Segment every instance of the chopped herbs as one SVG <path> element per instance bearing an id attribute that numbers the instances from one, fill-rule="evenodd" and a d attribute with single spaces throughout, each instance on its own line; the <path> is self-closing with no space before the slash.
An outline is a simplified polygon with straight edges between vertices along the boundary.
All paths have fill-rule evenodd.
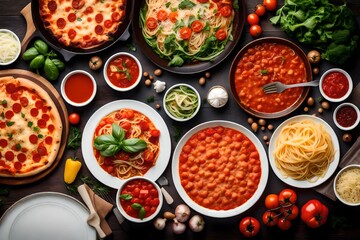
<path id="1" fill-rule="evenodd" d="M 71 125 L 70 130 L 69 136 L 68 138 L 67 147 L 76 150 L 80 147 L 81 143 L 81 132 L 79 128 L 72 126 Z"/>

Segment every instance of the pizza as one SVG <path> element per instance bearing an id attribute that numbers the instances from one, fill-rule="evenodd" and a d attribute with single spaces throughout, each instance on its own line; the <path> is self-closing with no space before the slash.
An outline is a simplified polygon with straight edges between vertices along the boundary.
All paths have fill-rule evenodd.
<path id="1" fill-rule="evenodd" d="M 87 49 L 99 46 L 104 43 L 110 41 L 118 29 L 125 16 L 126 10 L 126 4 L 127 0 L 53 0 L 39 0 L 39 9 L 40 17 L 46 29 L 50 31 L 53 36 L 63 45 L 83 49 Z"/>
<path id="2" fill-rule="evenodd" d="M 32 176 L 41 172 L 50 167 L 56 159 L 60 146 L 63 127 L 59 112 L 51 98 L 45 90 L 30 80 L 23 78 L 15 78 L 11 76 L 0 77 L 0 177 L 25 177 Z"/>

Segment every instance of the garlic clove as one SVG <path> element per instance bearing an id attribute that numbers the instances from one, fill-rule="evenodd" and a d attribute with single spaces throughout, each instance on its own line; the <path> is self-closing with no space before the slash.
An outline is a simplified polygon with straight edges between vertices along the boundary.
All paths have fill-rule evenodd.
<path id="1" fill-rule="evenodd" d="M 166 86 L 166 83 L 159 80 L 158 80 L 153 83 L 155 91 L 158 93 L 160 93 L 165 90 Z"/>

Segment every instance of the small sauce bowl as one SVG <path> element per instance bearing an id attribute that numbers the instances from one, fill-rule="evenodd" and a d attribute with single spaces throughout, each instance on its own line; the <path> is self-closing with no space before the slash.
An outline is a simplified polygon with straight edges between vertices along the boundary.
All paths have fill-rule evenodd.
<path id="1" fill-rule="evenodd" d="M 60 88 L 62 96 L 67 103 L 73 106 L 78 107 L 86 106 L 88 104 L 93 100 L 96 94 L 97 90 L 97 85 L 95 80 L 93 76 L 89 73 L 85 71 L 81 70 L 74 70 L 66 75 L 63 79 L 61 83 L 61 87 Z"/>
<path id="2" fill-rule="evenodd" d="M 357 200 L 359 200 L 359 201 L 355 201 L 355 199 L 351 200 L 350 198 L 352 194 L 356 191 L 351 191 L 355 188 L 359 188 L 360 184 L 360 165 L 358 164 L 351 164 L 341 169 L 337 174 L 334 180 L 333 187 L 336 196 L 340 201 L 346 205 L 351 206 L 360 206 L 360 201 L 359 196 L 357 196 Z M 349 197 L 349 199 L 346 198 Z"/>
<path id="3" fill-rule="evenodd" d="M 116 196 L 116 203 L 117 207 L 122 215 L 128 220 L 132 222 L 139 223 L 147 222 L 153 219 L 160 211 L 162 207 L 163 203 L 163 196 L 161 192 L 160 187 L 153 181 L 148 178 L 141 176 L 136 176 L 126 179 L 123 183 L 118 190 Z"/>
<path id="4" fill-rule="evenodd" d="M 322 96 L 329 101 L 334 102 L 339 102 L 343 101 L 351 94 L 353 87 L 353 82 L 351 77 L 347 72 L 342 69 L 338 68 L 333 68 L 328 70 L 321 76 L 319 84 L 319 89 Z"/>
<path id="5" fill-rule="evenodd" d="M 4 57 L 4 59 L 0 59 L 0 65 L 4 65 L 3 66 L 11 64 L 17 60 L 21 52 L 21 43 L 17 35 L 13 32 L 7 29 L 0 29 L 0 38 L 2 43 L 0 47 L 0 53 L 1 57 Z M 5 44 L 11 44 L 12 46 L 10 47 Z"/>
<path id="6" fill-rule="evenodd" d="M 346 131 L 352 130 L 353 129 L 359 124 L 360 120 L 360 112 L 358 108 L 358 107 L 351 103 L 341 103 L 334 111 L 333 116 L 333 120 L 336 126 L 340 129 Z"/>
<path id="7" fill-rule="evenodd" d="M 142 74 L 142 66 L 138 59 L 134 55 L 124 52 L 120 52 L 111 56 L 106 62 L 103 69 L 103 75 L 105 80 L 109 86 L 115 90 L 120 91 L 128 91 L 134 88 L 138 85 L 141 80 Z"/>

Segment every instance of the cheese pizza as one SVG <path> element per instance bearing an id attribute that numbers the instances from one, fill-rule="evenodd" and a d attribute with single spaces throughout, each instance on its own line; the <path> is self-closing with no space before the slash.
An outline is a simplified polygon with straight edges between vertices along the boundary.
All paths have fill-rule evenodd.
<path id="1" fill-rule="evenodd" d="M 60 116 L 55 104 L 45 90 L 30 80 L 23 78 L 15 78 L 10 76 L 0 78 L 0 177 L 28 177 L 40 173 L 52 165 L 56 158 L 60 147 L 62 131 L 63 129 Z"/>
<path id="2" fill-rule="evenodd" d="M 127 0 L 44 0 L 39 0 L 39 5 L 40 17 L 44 25 L 61 44 L 77 48 L 87 49 L 99 46 L 104 43 L 110 41 L 116 32 L 125 16 L 126 10 L 126 4 Z"/>

